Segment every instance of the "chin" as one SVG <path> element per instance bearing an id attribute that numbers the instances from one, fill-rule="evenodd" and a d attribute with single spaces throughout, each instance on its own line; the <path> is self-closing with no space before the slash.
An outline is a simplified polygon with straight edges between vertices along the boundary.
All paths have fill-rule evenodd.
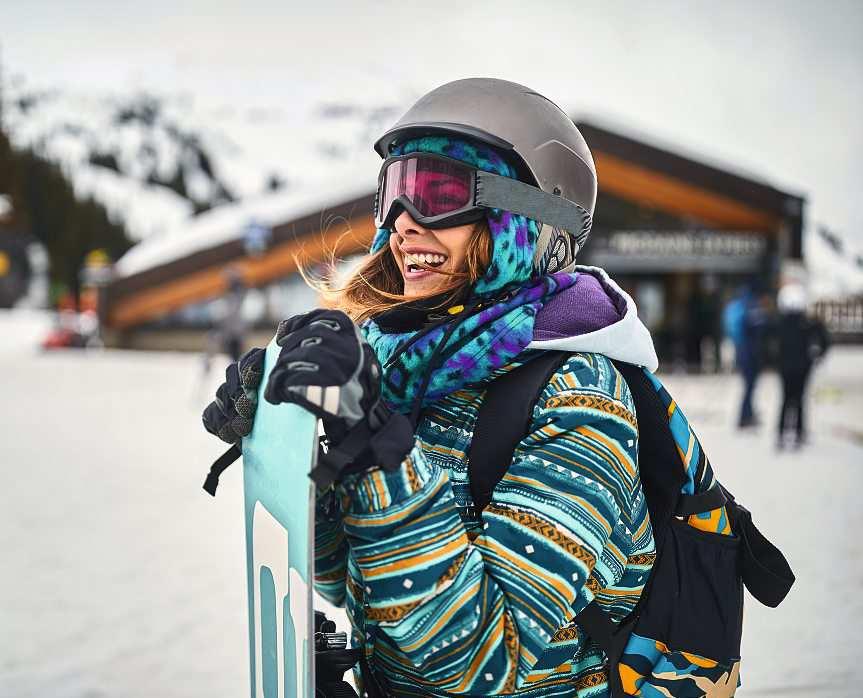
<path id="1" fill-rule="evenodd" d="M 414 283 L 410 284 L 405 284 L 404 289 L 404 295 L 412 298 L 427 295 L 432 295 L 443 289 L 444 285 L 443 283 L 434 283 L 422 284 L 418 284 Z"/>
<path id="2" fill-rule="evenodd" d="M 431 294 L 435 291 L 435 287 L 422 287 L 412 286 L 407 288 L 406 286 L 404 295 L 408 297 L 413 298 Z"/>

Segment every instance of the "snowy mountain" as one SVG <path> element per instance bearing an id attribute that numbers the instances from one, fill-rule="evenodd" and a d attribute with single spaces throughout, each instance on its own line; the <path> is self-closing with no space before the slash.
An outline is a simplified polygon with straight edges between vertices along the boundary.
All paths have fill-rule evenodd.
<path id="1" fill-rule="evenodd" d="M 823 227 L 810 228 L 804 233 L 804 257 L 808 271 L 810 296 L 812 300 L 837 300 L 857 295 L 863 295 L 863 250 L 855 249 L 841 237 Z"/>
<path id="2" fill-rule="evenodd" d="M 373 179 L 378 161 L 369 144 L 398 115 L 398 106 L 381 106 L 375 101 L 314 99 L 290 108 L 256 103 L 243 107 L 213 100 L 206 103 L 187 94 L 121 93 L 84 94 L 79 92 L 33 89 L 19 78 L 4 86 L 4 124 L 15 146 L 32 148 L 39 154 L 60 164 L 80 196 L 91 195 L 106 207 L 113 218 L 124 222 L 131 237 L 136 240 L 177 233 L 202 214 L 229 204 L 235 210 L 246 201 L 277 196 L 290 199 L 310 181 L 324 182 L 327 173 L 367 163 Z"/>

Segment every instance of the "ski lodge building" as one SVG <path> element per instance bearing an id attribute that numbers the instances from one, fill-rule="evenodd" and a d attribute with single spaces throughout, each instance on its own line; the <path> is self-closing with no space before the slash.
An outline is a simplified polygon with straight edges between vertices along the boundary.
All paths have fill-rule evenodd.
<path id="1" fill-rule="evenodd" d="M 643 322 L 651 329 L 661 359 L 700 364 L 703 339 L 717 337 L 721 306 L 738 287 L 755 279 L 768 291 L 775 287 L 783 266 L 801 262 L 804 199 L 757 180 L 589 123 L 577 123 L 595 158 L 600 183 L 592 234 L 578 261 L 603 267 L 636 299 Z M 248 288 L 242 313 L 260 335 L 249 336 L 249 343 L 266 343 L 280 319 L 312 308 L 318 300 L 297 273 L 297 258 L 323 264 L 334 248 L 341 259 L 363 253 L 374 235 L 372 212 L 378 161 L 368 160 L 360 170 L 333 177 L 307 194 L 293 189 L 271 195 L 271 199 L 222 207 L 204 214 L 171 235 L 143 241 L 117 263 L 115 277 L 104 290 L 100 310 L 107 341 L 114 346 L 203 350 L 206 334 L 217 321 L 230 276 L 240 275 Z"/>

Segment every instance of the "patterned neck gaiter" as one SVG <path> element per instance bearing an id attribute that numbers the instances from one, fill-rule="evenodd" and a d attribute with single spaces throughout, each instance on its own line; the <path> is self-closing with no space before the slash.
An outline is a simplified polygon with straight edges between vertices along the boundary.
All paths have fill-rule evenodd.
<path id="1" fill-rule="evenodd" d="M 466 385 L 481 382 L 519 356 L 532 339 L 536 314 L 548 300 L 575 283 L 576 273 L 544 274 L 532 266 L 539 228 L 538 223 L 521 215 L 498 209 L 489 209 L 486 216 L 492 239 L 492 254 L 488 269 L 471 290 L 463 306 L 454 308 L 439 321 L 427 323 L 423 329 L 397 331 L 376 319 L 366 321 L 361 328 L 383 367 L 383 397 L 392 409 L 409 414 Z M 435 135 L 408 141 L 391 152 L 392 156 L 415 152 L 430 152 L 462 161 L 472 167 L 515 179 L 515 170 L 494 149 L 477 143 Z M 371 248 L 373 254 L 389 245 L 390 229 L 378 229 Z"/>

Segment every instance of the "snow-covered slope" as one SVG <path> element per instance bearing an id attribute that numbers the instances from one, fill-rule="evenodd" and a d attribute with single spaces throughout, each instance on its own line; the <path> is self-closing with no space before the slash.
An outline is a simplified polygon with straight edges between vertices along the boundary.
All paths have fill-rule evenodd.
<path id="1" fill-rule="evenodd" d="M 810 300 L 839 300 L 850 296 L 863 294 L 863 251 L 853 249 L 841 238 L 822 229 L 808 229 L 804 236 L 804 257 L 808 271 Z"/>
<path id="2" fill-rule="evenodd" d="M 280 201 L 289 201 L 312 181 L 324 182 L 329 172 L 367 163 L 372 181 L 377 170 L 370 143 L 397 115 L 399 106 L 381 106 L 381 96 L 357 94 L 334 100 L 325 95 L 303 95 L 303 99 L 287 102 L 280 96 L 246 105 L 201 96 L 117 92 L 96 94 L 32 88 L 19 78 L 4 85 L 4 123 L 16 145 L 30 148 L 61 165 L 80 196 L 93 195 L 116 220 L 124 221 L 133 240 L 183 233 L 198 214 L 232 204 L 235 211 L 243 210 L 244 201 L 266 199 L 275 193 Z"/>

